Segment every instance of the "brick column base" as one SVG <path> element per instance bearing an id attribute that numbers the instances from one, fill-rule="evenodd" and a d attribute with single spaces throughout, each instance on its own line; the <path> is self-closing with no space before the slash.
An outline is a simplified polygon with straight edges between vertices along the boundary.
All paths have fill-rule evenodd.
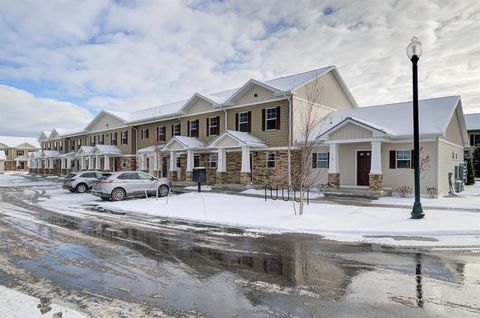
<path id="1" fill-rule="evenodd" d="M 185 174 L 185 181 L 190 182 L 194 181 L 193 180 L 193 171 L 186 171 Z"/>
<path id="2" fill-rule="evenodd" d="M 369 191 L 381 192 L 383 189 L 383 175 L 381 174 L 369 174 Z"/>
<path id="3" fill-rule="evenodd" d="M 221 172 L 217 171 L 216 174 L 216 183 L 219 184 L 225 184 L 227 181 L 227 173 L 225 172 Z"/>
<path id="4" fill-rule="evenodd" d="M 240 182 L 242 185 L 246 185 L 251 184 L 251 173 L 249 172 L 241 172 L 240 175 Z"/>
<path id="5" fill-rule="evenodd" d="M 340 188 L 340 173 L 328 173 L 328 182 L 327 187 L 330 189 L 335 189 L 335 190 Z"/>
<path id="6" fill-rule="evenodd" d="M 178 172 L 175 170 L 170 170 L 169 173 L 169 177 L 172 182 L 174 182 L 178 180 Z"/>

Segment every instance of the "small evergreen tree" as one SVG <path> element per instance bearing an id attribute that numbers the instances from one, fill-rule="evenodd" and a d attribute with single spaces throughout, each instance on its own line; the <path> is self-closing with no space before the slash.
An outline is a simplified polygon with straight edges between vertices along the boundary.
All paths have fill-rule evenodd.
<path id="1" fill-rule="evenodd" d="M 480 176 L 480 147 L 476 147 L 475 151 L 473 153 L 473 160 L 472 158 L 473 163 L 474 173 L 476 176 Z"/>
<path id="2" fill-rule="evenodd" d="M 468 159 L 466 162 L 467 166 L 467 180 L 466 185 L 471 185 L 475 184 L 475 176 L 473 164 L 473 160 L 472 159 Z"/>

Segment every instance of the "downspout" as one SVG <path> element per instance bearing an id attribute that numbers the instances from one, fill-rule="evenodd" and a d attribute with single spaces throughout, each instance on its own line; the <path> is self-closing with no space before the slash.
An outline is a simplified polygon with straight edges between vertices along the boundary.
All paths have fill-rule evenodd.
<path id="1" fill-rule="evenodd" d="M 288 140 L 288 184 L 291 188 L 292 184 L 291 165 L 291 156 L 292 136 L 293 123 L 292 108 L 292 102 L 293 94 L 289 93 L 288 99 L 289 105 L 289 119 Z"/>

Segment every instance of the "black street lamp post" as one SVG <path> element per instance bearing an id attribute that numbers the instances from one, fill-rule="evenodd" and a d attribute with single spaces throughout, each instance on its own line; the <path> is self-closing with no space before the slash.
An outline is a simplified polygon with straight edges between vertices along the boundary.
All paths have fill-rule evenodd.
<path id="1" fill-rule="evenodd" d="M 412 63 L 413 92 L 413 118 L 414 140 L 414 173 L 415 195 L 415 200 L 411 214 L 411 219 L 420 219 L 424 217 L 422 206 L 420 200 L 420 169 L 419 130 L 418 107 L 418 76 L 417 63 L 422 53 L 422 45 L 416 37 L 412 37 L 411 41 L 406 50 L 408 56 Z"/>

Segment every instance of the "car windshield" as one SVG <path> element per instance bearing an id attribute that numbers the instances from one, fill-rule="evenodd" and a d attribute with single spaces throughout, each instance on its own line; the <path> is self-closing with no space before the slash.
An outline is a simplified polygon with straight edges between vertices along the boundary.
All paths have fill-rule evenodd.
<path id="1" fill-rule="evenodd" d="M 70 179 L 76 176 L 76 173 L 71 173 L 67 175 L 66 178 L 66 179 Z"/>

